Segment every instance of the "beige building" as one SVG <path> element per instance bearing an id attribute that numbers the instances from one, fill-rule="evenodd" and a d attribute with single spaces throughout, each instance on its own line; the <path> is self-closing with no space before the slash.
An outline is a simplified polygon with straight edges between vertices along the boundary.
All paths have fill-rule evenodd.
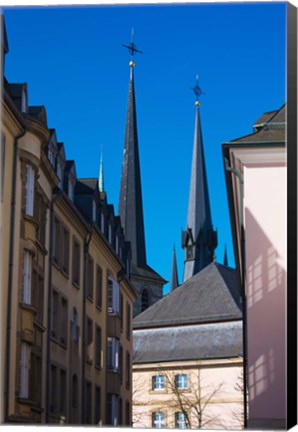
<path id="1" fill-rule="evenodd" d="M 129 425 L 131 421 L 132 397 L 131 379 L 132 345 L 132 314 L 136 293 L 129 280 L 131 251 L 129 243 L 125 240 L 119 217 L 115 216 L 113 206 L 108 204 L 105 192 L 100 191 L 97 179 L 77 179 L 74 161 L 67 161 L 63 143 L 58 142 L 55 130 L 48 127 L 45 108 L 41 106 L 28 107 L 27 84 L 11 84 L 4 78 L 2 121 L 1 126 L 1 255 L 2 316 L 1 361 L 1 422 Z"/>
<path id="2" fill-rule="evenodd" d="M 241 429 L 243 424 L 243 397 L 242 374 L 243 370 L 242 347 L 242 317 L 235 270 L 212 262 L 206 267 L 158 302 L 139 315 L 134 320 L 133 397 L 133 427 L 168 428 Z"/>

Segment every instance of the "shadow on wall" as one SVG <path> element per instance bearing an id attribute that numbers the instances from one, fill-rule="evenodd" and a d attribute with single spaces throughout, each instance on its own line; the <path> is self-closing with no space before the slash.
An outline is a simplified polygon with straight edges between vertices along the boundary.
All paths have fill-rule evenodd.
<path id="1" fill-rule="evenodd" d="M 286 293 L 285 288 L 286 274 L 283 268 L 278 263 L 280 256 L 250 211 L 246 208 L 245 213 L 246 241 L 246 282 L 247 304 L 248 336 L 248 377 L 249 419 L 282 419 L 286 417 L 286 403 L 285 398 L 286 388 L 285 383 L 286 361 L 286 317 L 285 313 L 286 301 Z"/>

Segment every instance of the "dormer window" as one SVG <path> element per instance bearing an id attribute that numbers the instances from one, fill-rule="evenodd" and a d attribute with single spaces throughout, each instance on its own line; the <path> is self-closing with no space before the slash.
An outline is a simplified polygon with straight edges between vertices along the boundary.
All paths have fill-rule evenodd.
<path id="1" fill-rule="evenodd" d="M 75 200 L 74 199 L 74 184 L 72 180 L 70 179 L 68 179 L 68 196 L 71 201 Z"/>
<path id="2" fill-rule="evenodd" d="M 21 107 L 21 111 L 24 113 L 28 112 L 27 111 L 27 93 L 25 85 L 24 84 L 22 91 Z"/>
<path id="3" fill-rule="evenodd" d="M 48 148 L 48 158 L 52 166 L 54 166 L 55 162 L 55 156 L 52 148 L 51 147 L 50 145 Z"/>
<path id="4" fill-rule="evenodd" d="M 112 243 L 112 227 L 109 223 L 108 230 L 108 240 L 111 245 Z"/>
<path id="5" fill-rule="evenodd" d="M 96 222 L 97 218 L 97 214 L 96 203 L 93 199 L 92 201 L 92 221 L 95 222 Z"/>
<path id="6" fill-rule="evenodd" d="M 115 240 L 115 246 L 116 254 L 120 255 L 119 254 L 119 239 L 118 235 L 116 235 Z"/>
<path id="7" fill-rule="evenodd" d="M 59 185 L 58 183 L 59 188 L 62 188 L 62 167 L 60 163 L 58 161 L 57 166 L 57 175 L 59 179 Z"/>
<path id="8" fill-rule="evenodd" d="M 103 234 L 105 231 L 105 219 L 103 211 L 101 214 L 101 230 Z"/>

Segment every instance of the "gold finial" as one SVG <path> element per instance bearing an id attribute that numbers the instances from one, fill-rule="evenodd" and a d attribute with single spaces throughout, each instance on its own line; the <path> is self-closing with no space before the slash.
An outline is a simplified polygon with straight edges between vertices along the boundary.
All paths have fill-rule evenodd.
<path id="1" fill-rule="evenodd" d="M 198 107 L 200 106 L 200 102 L 198 100 L 195 102 L 195 106 Z"/>
<path id="2" fill-rule="evenodd" d="M 129 62 L 129 65 L 132 69 L 135 65 L 135 64 L 132 60 Z"/>

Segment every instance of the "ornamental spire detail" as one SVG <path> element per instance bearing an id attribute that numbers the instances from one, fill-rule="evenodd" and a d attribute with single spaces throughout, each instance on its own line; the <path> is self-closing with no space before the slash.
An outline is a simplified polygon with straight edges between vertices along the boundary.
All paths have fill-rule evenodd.
<path id="1" fill-rule="evenodd" d="M 212 225 L 210 205 L 205 162 L 202 132 L 201 126 L 199 97 L 204 94 L 198 85 L 198 74 L 196 77 L 196 84 L 192 89 L 196 96 L 196 103 L 195 124 L 193 148 L 191 173 L 187 220 L 187 228 L 182 234 L 182 246 L 185 250 L 184 281 L 185 281 L 201 270 L 213 261 L 214 251 L 217 245 L 217 234 L 213 229 Z"/>

